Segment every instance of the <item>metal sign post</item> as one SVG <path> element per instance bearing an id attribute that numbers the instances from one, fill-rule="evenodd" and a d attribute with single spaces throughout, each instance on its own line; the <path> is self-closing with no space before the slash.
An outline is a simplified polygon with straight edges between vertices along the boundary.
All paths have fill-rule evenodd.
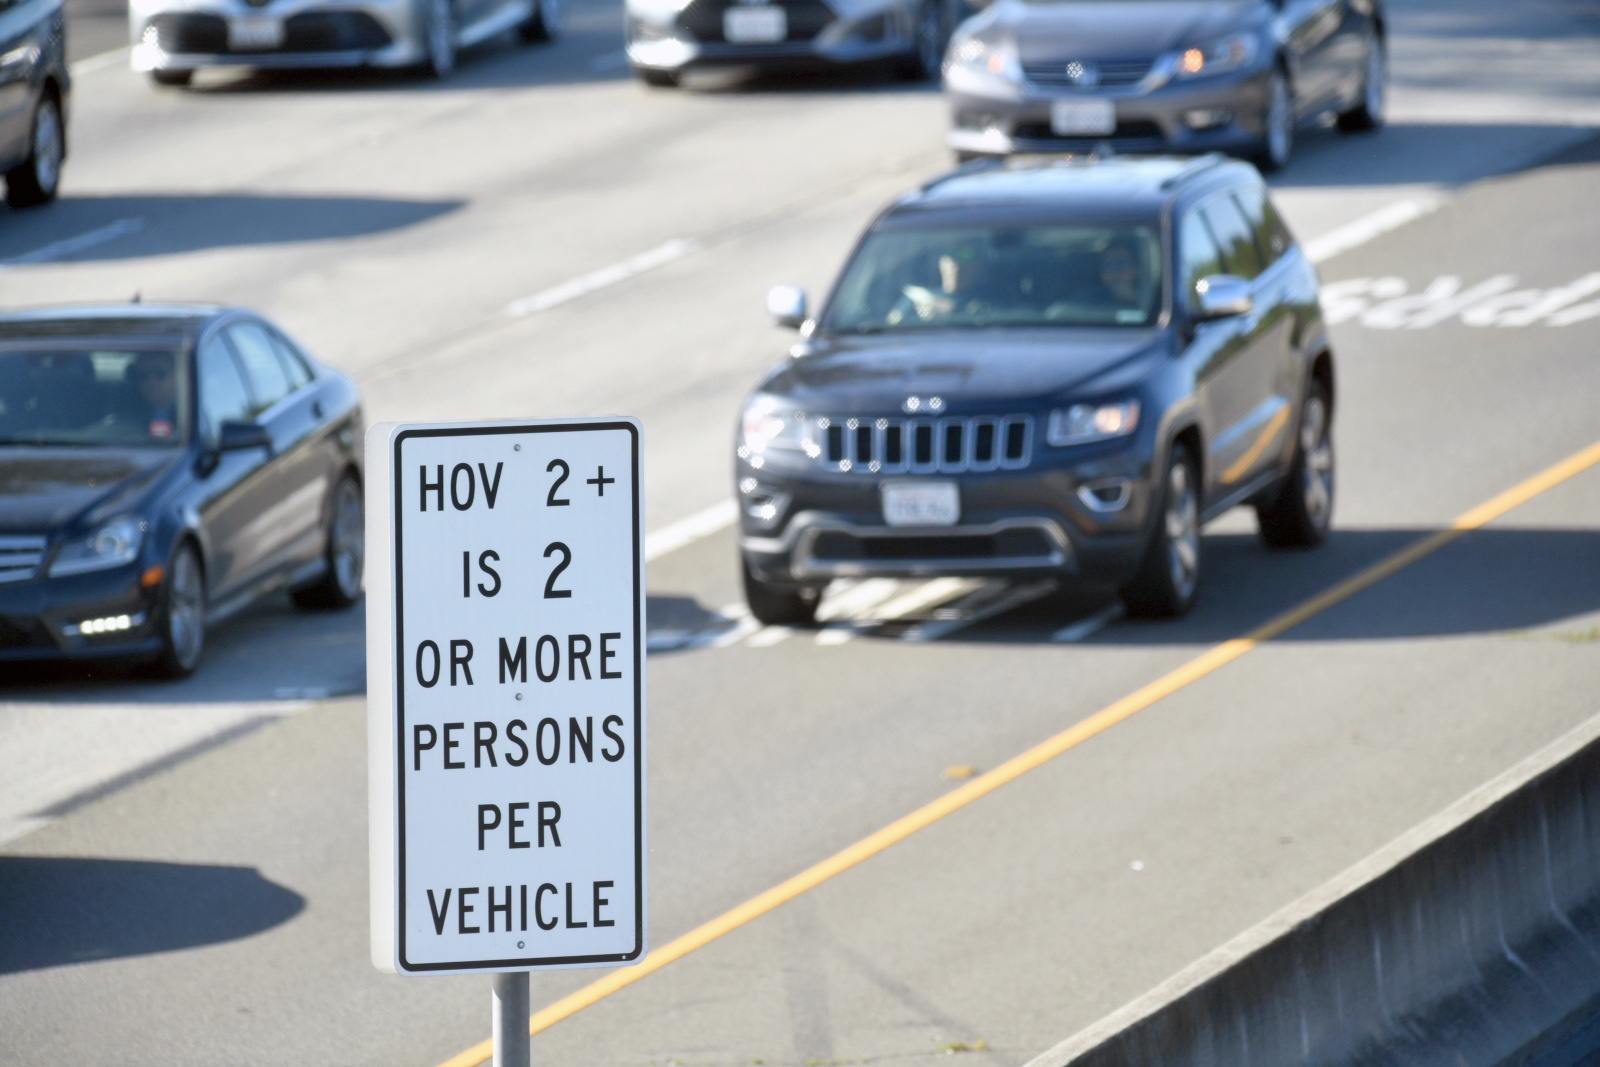
<path id="1" fill-rule="evenodd" d="M 492 972 L 496 1065 L 528 1065 L 528 970 L 635 963 L 645 952 L 644 611 L 640 431 L 636 420 L 618 418 L 510 423 L 380 424 L 368 431 L 367 546 L 369 810 L 372 961 L 380 969 L 408 975 Z"/>

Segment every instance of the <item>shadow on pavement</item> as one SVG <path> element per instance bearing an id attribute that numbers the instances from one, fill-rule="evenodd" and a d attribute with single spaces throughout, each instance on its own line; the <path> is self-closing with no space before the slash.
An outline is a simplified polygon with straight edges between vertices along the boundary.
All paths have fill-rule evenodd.
<path id="1" fill-rule="evenodd" d="M 254 868 L 100 859 L 0 855 L 0 975 L 68 964 L 151 954 L 240 939 L 279 925 L 298 914 L 306 904 L 300 895 L 266 879 Z"/>
<path id="2" fill-rule="evenodd" d="M 1300 131 L 1291 164 L 1268 180 L 1274 189 L 1408 185 L 1453 185 L 1563 162 L 1582 162 L 1596 155 L 1593 146 L 1600 145 L 1600 128 L 1578 126 L 1517 123 L 1392 123 L 1375 132 L 1347 133 L 1321 128 Z"/>
<path id="3" fill-rule="evenodd" d="M 116 260 L 238 246 L 265 245 L 359 237 L 391 231 L 428 221 L 465 206 L 461 200 L 407 200 L 369 197 L 230 195 L 64 196 L 45 211 L 11 212 L 0 229 L 0 265 L 47 259 L 52 263 Z M 50 249 L 56 242 L 69 242 L 61 248 Z"/>
<path id="4" fill-rule="evenodd" d="M 305 611 L 295 608 L 285 593 L 266 599 L 208 631 L 206 655 L 196 673 L 180 682 L 146 679 L 134 665 L 107 662 L 8 664 L 7 685 L 0 689 L 0 699 L 49 702 L 198 703 L 311 699 L 365 692 L 365 601 L 337 611 Z"/>
<path id="5" fill-rule="evenodd" d="M 1277 641 L 1346 641 L 1412 639 L 1534 630 L 1600 610 L 1600 530 L 1568 529 L 1490 528 L 1472 531 L 1283 634 Z M 1187 617 L 1177 620 L 1123 620 L 1098 632 L 1087 643 L 1137 645 L 1212 644 L 1237 637 L 1435 531 L 1419 529 L 1336 531 L 1322 548 L 1305 551 L 1267 551 L 1253 534 L 1208 534 L 1203 541 L 1203 574 L 1198 603 Z M 1039 600 L 946 640 L 1027 642 L 1048 640 L 1049 633 L 1112 602 L 1080 595 Z M 1571 640 L 1600 642 L 1600 633 L 1559 634 Z"/>

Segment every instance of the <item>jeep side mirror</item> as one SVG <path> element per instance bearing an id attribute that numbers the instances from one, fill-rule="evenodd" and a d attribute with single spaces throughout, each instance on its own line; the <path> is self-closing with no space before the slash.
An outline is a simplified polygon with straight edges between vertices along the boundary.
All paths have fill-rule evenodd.
<path id="1" fill-rule="evenodd" d="M 803 288 L 785 285 L 773 287 L 769 292 L 767 298 L 767 312 L 775 325 L 792 328 L 798 328 L 805 322 L 807 310 L 807 294 Z"/>

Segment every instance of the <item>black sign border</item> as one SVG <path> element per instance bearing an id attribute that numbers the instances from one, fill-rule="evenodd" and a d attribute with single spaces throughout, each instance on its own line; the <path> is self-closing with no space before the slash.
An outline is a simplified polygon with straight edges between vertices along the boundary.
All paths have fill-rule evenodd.
<path id="1" fill-rule="evenodd" d="M 401 972 L 496 971 L 630 963 L 642 957 L 645 941 L 645 882 L 643 836 L 643 674 L 641 505 L 639 471 L 639 429 L 633 422 L 619 421 L 586 422 L 403 429 L 393 439 L 390 482 L 394 507 L 393 578 L 393 605 L 395 669 L 396 849 L 396 961 Z M 401 445 L 410 438 L 558 433 L 625 430 L 629 434 L 632 466 L 634 733 L 634 776 L 635 940 L 633 950 L 622 954 L 516 958 L 484 961 L 413 963 L 406 958 L 405 765 L 405 666 L 403 624 L 402 532 Z"/>

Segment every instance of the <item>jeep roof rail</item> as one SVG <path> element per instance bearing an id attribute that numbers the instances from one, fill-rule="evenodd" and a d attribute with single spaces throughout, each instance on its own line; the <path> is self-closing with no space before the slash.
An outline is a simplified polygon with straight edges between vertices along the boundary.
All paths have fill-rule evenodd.
<path id="1" fill-rule="evenodd" d="M 1222 154 L 1217 152 L 1211 152 L 1196 158 L 1177 171 L 1161 181 L 1160 188 L 1164 191 L 1168 190 L 1194 176 L 1219 165 L 1226 161 L 1226 157 Z"/>
<path id="2" fill-rule="evenodd" d="M 982 156 L 960 163 L 957 167 L 933 178 L 918 187 L 917 193 L 926 193 L 949 181 L 981 171 L 1001 168 L 1009 162 L 1009 157 L 997 156 Z"/>

